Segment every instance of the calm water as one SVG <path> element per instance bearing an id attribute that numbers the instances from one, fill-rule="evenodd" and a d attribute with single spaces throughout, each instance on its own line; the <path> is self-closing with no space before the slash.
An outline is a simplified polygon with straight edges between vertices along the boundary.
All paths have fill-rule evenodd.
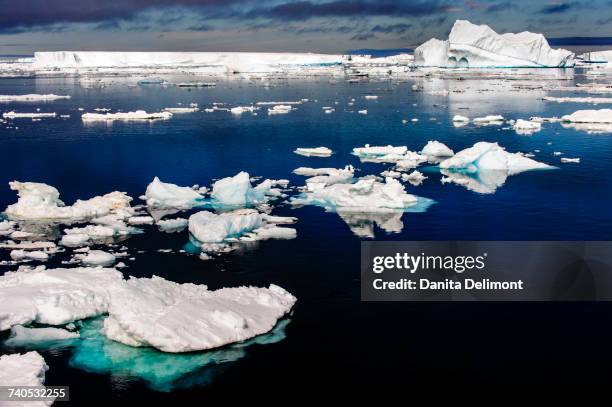
<path id="1" fill-rule="evenodd" d="M 350 153 L 354 146 L 400 144 L 417 151 L 429 140 L 438 140 L 458 151 L 478 141 L 497 141 L 509 151 L 537 152 L 534 159 L 558 166 L 557 170 L 525 173 L 510 177 L 492 194 L 478 194 L 458 185 L 440 184 L 440 174 L 430 168 L 423 186 L 406 186 L 409 192 L 438 201 L 425 213 L 405 213 L 402 232 L 390 234 L 375 227 L 376 240 L 610 240 L 612 215 L 608 205 L 612 196 L 612 134 L 589 134 L 546 122 L 540 132 L 526 137 L 497 126 L 455 128 L 450 121 L 455 113 L 473 117 L 496 113 L 514 119 L 536 116 L 560 116 L 590 105 L 541 101 L 544 91 L 516 91 L 516 81 L 468 81 L 418 80 L 351 84 L 324 80 L 275 82 L 221 81 L 216 88 L 192 89 L 135 85 L 135 78 L 105 78 L 103 89 L 72 78 L 0 79 L 0 94 L 48 93 L 69 94 L 73 99 L 46 103 L 0 104 L 0 111 L 39 111 L 70 115 L 70 119 L 17 120 L 0 128 L 0 209 L 17 200 L 6 184 L 12 180 L 45 182 L 58 188 L 65 203 L 118 189 L 138 198 L 154 176 L 181 185 L 210 185 L 211 180 L 247 170 L 252 176 L 289 179 L 292 185 L 303 185 L 304 178 L 291 173 L 296 167 L 342 167 L 349 163 L 360 169 L 358 175 L 377 174 L 391 165 L 362 163 Z M 283 332 L 269 343 L 250 344 L 236 354 L 229 349 L 176 383 L 156 388 L 135 366 L 109 362 L 107 370 L 84 370 L 74 362 L 78 349 L 69 346 L 41 351 L 50 366 L 46 383 L 50 385 L 71 385 L 72 400 L 81 402 L 93 396 L 103 399 L 152 399 L 208 397 L 243 387 L 269 393 L 277 387 L 305 390 L 323 384 L 384 380 L 425 383 L 433 378 L 494 380 L 519 374 L 526 380 L 537 377 L 567 379 L 569 372 L 588 369 L 611 361 L 612 317 L 608 304 L 370 304 L 359 302 L 359 246 L 361 240 L 338 215 L 316 207 L 296 208 L 279 203 L 273 214 L 298 217 L 296 240 L 267 241 L 208 262 L 187 255 L 159 253 L 157 249 L 180 249 L 187 241 L 187 232 L 166 235 L 151 227 L 125 242 L 136 259 L 124 273 L 136 276 L 159 275 L 172 281 L 204 283 L 211 287 L 278 284 L 297 296 L 298 302 Z M 288 115 L 268 116 L 262 108 L 257 116 L 247 113 L 237 117 L 225 112 L 184 114 L 162 122 L 83 125 L 78 107 L 152 111 L 196 102 L 203 108 L 220 101 L 232 106 L 262 101 L 286 101 L 310 98 Z M 331 158 L 302 157 L 291 153 L 297 147 L 313 147 L 323 145 L 336 151 Z M 555 150 L 582 159 L 581 164 L 561 164 Z M 427 95 L 427 91 L 446 88 L 466 90 L 445 96 Z M 131 360 L 146 359 L 145 350 L 132 350 Z M 335 106 L 335 114 L 323 114 L 322 106 Z M 50 268 L 65 258 L 60 255 L 48 262 Z M 159 362 L 170 366 L 181 363 L 169 358 Z M 367 94 L 380 95 L 376 101 L 362 99 Z M 421 85 L 426 92 L 413 92 L 413 84 Z M 368 115 L 356 114 L 359 109 L 368 109 Z M 354 97 L 354 107 L 346 105 Z"/>

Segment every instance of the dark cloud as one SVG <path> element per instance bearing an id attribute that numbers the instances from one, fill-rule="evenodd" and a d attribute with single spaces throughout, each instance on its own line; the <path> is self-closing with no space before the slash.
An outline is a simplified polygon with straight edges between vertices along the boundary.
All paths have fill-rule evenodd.
<path id="1" fill-rule="evenodd" d="M 360 41 L 365 41 L 371 39 L 376 38 L 375 34 L 371 33 L 372 32 L 368 32 L 366 33 L 358 33 L 351 37 L 351 40 Z"/>
<path id="2" fill-rule="evenodd" d="M 409 30 L 412 26 L 411 24 L 397 23 L 398 24 L 382 25 L 375 25 L 371 30 L 372 33 L 395 34 L 402 34 Z"/>
<path id="3" fill-rule="evenodd" d="M 264 17 L 288 20 L 306 20 L 319 17 L 346 17 L 369 16 L 419 16 L 435 14 L 449 10 L 450 6 L 436 1 L 405 1 L 368 1 L 337 0 L 321 3 L 317 3 L 310 1 L 301 1 L 285 3 L 268 8 L 257 8 L 246 15 L 253 17 Z"/>
<path id="4" fill-rule="evenodd" d="M 561 3 L 557 3 L 546 6 L 541 9 L 539 13 L 546 14 L 551 14 L 564 13 L 581 5 L 577 2 L 563 2 Z"/>
<path id="5" fill-rule="evenodd" d="M 508 1 L 505 2 L 497 3 L 487 6 L 486 11 L 488 13 L 492 13 L 496 12 L 505 11 L 516 8 L 516 4 L 512 2 Z"/>

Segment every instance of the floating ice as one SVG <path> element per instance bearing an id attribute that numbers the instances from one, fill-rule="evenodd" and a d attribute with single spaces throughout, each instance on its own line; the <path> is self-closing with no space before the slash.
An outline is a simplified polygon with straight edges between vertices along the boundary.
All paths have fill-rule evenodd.
<path id="1" fill-rule="evenodd" d="M 455 115 L 452 120 L 454 122 L 463 123 L 467 123 L 471 120 L 467 117 L 459 115 Z"/>
<path id="2" fill-rule="evenodd" d="M 549 96 L 543 98 L 543 100 L 560 103 L 581 103 L 604 104 L 612 104 L 612 98 L 600 97 L 597 98 L 593 97 L 547 97 Z"/>
<path id="3" fill-rule="evenodd" d="M 465 20 L 457 20 L 453 26 L 447 41 L 431 39 L 414 50 L 415 65 L 448 68 L 478 68 L 501 67 L 574 67 L 574 54 L 567 50 L 551 48 L 543 35 L 529 32 L 498 34 L 486 25 L 475 25 Z"/>
<path id="4" fill-rule="evenodd" d="M 389 145 L 387 146 L 371 146 L 367 144 L 363 147 L 353 148 L 353 154 L 361 158 L 368 159 L 372 159 L 381 158 L 387 156 L 400 156 L 406 153 L 408 150 L 406 146 L 397 146 L 397 147 Z"/>
<path id="5" fill-rule="evenodd" d="M 428 156 L 437 157 L 445 157 L 454 156 L 454 151 L 444 144 L 440 142 L 436 141 L 429 141 L 420 152 Z"/>
<path id="6" fill-rule="evenodd" d="M 504 119 L 504 117 L 500 115 L 486 115 L 488 116 L 474 118 L 473 121 L 475 124 L 482 125 L 498 125 L 503 123 Z"/>
<path id="7" fill-rule="evenodd" d="M 429 178 L 425 176 L 420 172 L 416 170 L 408 174 L 404 173 L 401 177 L 403 181 L 404 181 L 408 182 L 414 186 L 417 186 L 422 184 L 424 180 Z"/>
<path id="8" fill-rule="evenodd" d="M 28 328 L 20 325 L 16 325 L 11 328 L 11 332 L 9 338 L 3 343 L 7 346 L 16 347 L 33 347 L 49 345 L 50 344 L 71 339 L 79 338 L 79 332 L 71 332 L 65 329 L 52 327 L 34 328 Z"/>
<path id="9" fill-rule="evenodd" d="M 0 386 L 43 386 L 45 379 L 45 373 L 49 368 L 42 356 L 36 350 L 22 354 L 11 354 L 0 356 Z M 47 406 L 52 404 L 52 401 L 32 401 L 27 403 L 11 402 L 7 403 L 10 405 Z"/>
<path id="10" fill-rule="evenodd" d="M 332 155 L 332 150 L 326 147 L 306 148 L 304 148 L 300 147 L 295 150 L 294 153 L 305 156 L 328 157 Z"/>
<path id="11" fill-rule="evenodd" d="M 157 225 L 161 231 L 169 233 L 179 232 L 185 229 L 188 225 L 188 219 L 180 218 L 176 218 L 174 219 L 164 219 L 157 221 Z"/>
<path id="12" fill-rule="evenodd" d="M 563 163 L 580 163 L 580 158 L 571 158 L 563 157 L 559 160 Z"/>
<path id="13" fill-rule="evenodd" d="M 132 346 L 150 346 L 166 352 L 178 353 L 205 350 L 249 339 L 272 330 L 279 319 L 289 312 L 297 299 L 279 286 L 272 285 L 268 288 L 245 287 L 225 288 L 214 291 L 208 290 L 206 286 L 190 284 L 178 284 L 155 276 L 151 278 L 130 279 L 117 290 L 113 292 L 113 298 L 109 310 L 109 316 L 104 322 L 103 332 L 110 339 Z"/>
<path id="14" fill-rule="evenodd" d="M 462 150 L 449 159 L 442 161 L 439 165 L 440 169 L 453 170 L 462 170 L 471 173 L 477 172 L 483 170 L 498 170 L 506 172 L 508 175 L 512 175 L 531 170 L 540 169 L 550 169 L 555 167 L 542 163 L 538 162 L 519 153 L 508 153 L 496 143 L 482 142 L 478 142 L 472 147 Z"/>
<path id="15" fill-rule="evenodd" d="M 263 203 L 267 202 L 269 196 L 278 195 L 277 190 L 273 187 L 278 184 L 285 182 L 283 181 L 279 182 L 266 179 L 255 187 L 251 185 L 249 174 L 245 172 L 241 172 L 234 176 L 221 179 L 215 182 L 212 187 L 211 197 L 214 205 L 240 206 Z"/>
<path id="16" fill-rule="evenodd" d="M 24 102 L 47 101 L 52 101 L 62 99 L 70 99 L 70 96 L 66 95 L 44 94 L 24 94 L 22 95 L 0 95 L 0 102 Z"/>
<path id="17" fill-rule="evenodd" d="M 513 125 L 514 130 L 519 134 L 527 135 L 532 134 L 541 130 L 541 123 L 537 121 L 531 121 L 519 119 Z"/>
<path id="18" fill-rule="evenodd" d="M 200 108 L 196 107 L 171 107 L 163 109 L 163 111 L 172 113 L 173 114 L 178 114 L 191 113 L 198 112 Z"/>
<path id="19" fill-rule="evenodd" d="M 83 254 L 75 254 L 75 259 L 79 260 L 84 264 L 91 266 L 107 266 L 111 265 L 115 263 L 116 259 L 115 255 L 101 250 L 91 250 Z"/>
<path id="20" fill-rule="evenodd" d="M 206 211 L 201 211 L 190 216 L 189 221 L 189 231 L 199 242 L 206 243 L 220 243 L 231 237 L 238 237 L 244 234 L 262 226 L 262 220 L 261 216 L 257 211 L 250 209 L 240 209 L 235 211 L 218 214 Z"/>
<path id="21" fill-rule="evenodd" d="M 278 114 L 284 114 L 288 113 L 293 109 L 291 105 L 277 105 L 270 108 L 268 109 L 268 113 L 269 115 Z"/>
<path id="22" fill-rule="evenodd" d="M 124 193 L 115 191 L 105 195 L 92 198 L 88 200 L 78 200 L 71 206 L 66 206 L 59 198 L 59 193 L 57 189 L 51 186 L 41 183 L 13 181 L 9 183 L 10 188 L 18 193 L 18 202 L 6 208 L 5 213 L 10 219 L 31 220 L 41 219 L 68 220 L 83 219 L 106 215 L 114 211 L 128 208 L 132 199 Z"/>
<path id="23" fill-rule="evenodd" d="M 200 204 L 203 198 L 201 194 L 190 187 L 182 187 L 174 184 L 161 182 L 158 177 L 155 177 L 153 181 L 148 185 L 145 194 L 146 201 L 148 206 L 156 208 L 166 208 L 189 209 Z"/>
<path id="24" fill-rule="evenodd" d="M 260 108 L 253 106 L 237 106 L 239 107 L 234 107 L 230 109 L 230 112 L 235 115 L 240 115 L 246 112 L 254 112 Z"/>
<path id="25" fill-rule="evenodd" d="M 343 183 L 352 182 L 354 173 L 354 168 L 348 164 L 344 169 L 326 168 L 318 168 L 300 167 L 292 171 L 296 174 L 311 177 L 306 180 L 306 185 L 313 185 L 312 189 L 319 185 L 330 185 L 338 183 Z"/>
<path id="26" fill-rule="evenodd" d="M 10 252 L 10 257 L 14 260 L 18 261 L 25 260 L 47 261 L 49 257 L 49 255 L 47 252 L 39 250 L 30 251 L 21 249 L 15 249 Z"/>
<path id="27" fill-rule="evenodd" d="M 21 268 L 15 272 L 8 272 L 0 277 L 0 331 L 8 329 L 15 325 L 24 325 L 33 322 L 52 325 L 62 325 L 77 320 L 106 313 L 110 299 L 109 293 L 124 281 L 121 273 L 113 269 L 97 268 L 46 269 L 39 267 L 34 269 Z"/>
<path id="28" fill-rule="evenodd" d="M 149 216 L 133 216 L 128 219 L 128 224 L 133 225 L 143 225 L 152 224 L 155 222 L 154 221 L 153 217 Z"/>
<path id="29" fill-rule="evenodd" d="M 419 200 L 416 196 L 406 193 L 403 185 L 398 181 L 392 178 L 386 178 L 384 183 L 371 179 L 361 179 L 353 184 L 314 185 L 306 192 L 300 196 L 292 198 L 291 202 L 295 205 L 317 205 L 333 211 L 340 210 L 347 212 L 378 212 L 401 211 L 417 204 Z"/>
<path id="30" fill-rule="evenodd" d="M 591 123 L 612 124 L 612 109 L 600 109 L 598 110 L 579 110 L 569 115 L 562 116 L 561 121 L 568 123 Z"/>
<path id="31" fill-rule="evenodd" d="M 3 113 L 3 118 L 7 119 L 26 118 L 38 119 L 41 118 L 49 118 L 56 117 L 56 113 L 19 113 L 12 111 L 8 112 Z"/>
<path id="32" fill-rule="evenodd" d="M 113 121 L 118 120 L 129 121 L 152 120 L 166 120 L 172 118 L 172 113 L 167 111 L 146 113 L 148 112 L 141 110 L 130 112 L 106 113 L 105 114 L 95 113 L 84 113 L 81 117 L 83 122 L 108 121 Z"/>

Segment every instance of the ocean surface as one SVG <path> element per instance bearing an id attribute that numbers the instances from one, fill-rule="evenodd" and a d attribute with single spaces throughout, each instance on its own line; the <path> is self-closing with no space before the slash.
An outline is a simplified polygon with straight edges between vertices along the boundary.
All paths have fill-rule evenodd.
<path id="1" fill-rule="evenodd" d="M 527 172 L 509 177 L 489 194 L 477 193 L 457 184 L 442 184 L 436 166 L 425 164 L 419 169 L 428 177 L 421 186 L 406 185 L 406 191 L 436 201 L 425 213 L 403 213 L 401 231 L 388 232 L 374 224 L 375 216 L 344 220 L 337 214 L 314 206 L 294 208 L 282 199 L 276 202 L 272 214 L 298 217 L 296 240 L 267 240 L 208 261 L 178 251 L 188 242 L 188 233 L 164 234 L 152 226 L 123 242 L 135 258 L 122 273 L 140 277 L 157 275 L 176 282 L 205 284 L 213 289 L 226 286 L 278 284 L 299 298 L 290 316 L 273 332 L 260 340 L 207 353 L 172 355 L 112 343 L 97 335 L 98 320 L 87 321 L 83 328 L 90 342 L 45 347 L 40 350 L 49 365 L 46 385 L 70 385 L 71 401 L 81 405 L 89 400 L 199 400 L 244 390 L 263 400 L 279 388 L 301 391 L 350 383 L 427 383 L 450 380 L 567 380 L 579 371 L 581 380 L 595 379 L 594 369 L 612 362 L 612 306 L 606 303 L 485 304 L 481 303 L 361 303 L 359 288 L 360 242 L 367 239 L 386 240 L 611 240 L 612 134 L 593 134 L 548 122 L 533 135 L 521 135 L 506 126 L 454 126 L 451 120 L 456 113 L 470 117 L 499 114 L 508 119 L 561 116 L 592 105 L 542 101 L 544 95 L 577 96 L 567 92 L 552 92 L 516 85 L 542 85 L 542 80 L 451 80 L 422 78 L 354 83 L 323 78 L 308 80 L 218 80 L 217 87 L 190 89 L 156 85 L 138 86 L 136 77 L 77 78 L 73 77 L 0 79 L 0 94 L 53 93 L 72 97 L 48 103 L 0 103 L 0 111 L 51 112 L 71 117 L 39 120 L 19 119 L 0 124 L 0 209 L 17 200 L 7 183 L 13 180 L 43 182 L 57 187 L 66 204 L 116 190 L 127 192 L 136 202 L 154 177 L 181 185 L 210 185 L 213 180 L 246 171 L 252 176 L 289 179 L 292 186 L 304 185 L 304 178 L 291 172 L 300 166 L 341 168 L 350 163 L 359 169 L 357 176 L 379 174 L 393 165 L 360 162 L 351 152 L 354 147 L 369 145 L 405 145 L 418 152 L 429 140 L 437 140 L 458 151 L 480 141 L 497 142 L 511 152 L 534 153 L 534 159 L 556 166 L 556 170 Z M 248 113 L 236 116 L 226 112 L 180 114 L 167 121 L 84 124 L 79 116 L 96 108 L 153 111 L 197 102 L 202 109 L 220 101 L 230 107 L 264 101 L 291 101 L 309 99 L 287 115 L 267 115 L 264 107 L 255 115 Z M 297 147 L 327 146 L 335 152 L 330 158 L 304 157 L 292 153 Z M 552 86 L 591 81 L 578 71 L 573 80 L 545 82 Z M 69 252 L 48 260 L 47 267 L 59 267 Z M 560 163 L 560 157 L 580 157 L 580 164 Z M 429 94 L 440 89 L 460 90 L 446 95 Z M 336 112 L 324 115 L 322 106 L 333 106 Z M 15 352 L 13 348 L 2 346 L 0 353 Z M 1 265 L 0 274 L 16 268 Z M 546 69 L 547 76 L 566 73 Z M 378 95 L 378 100 L 365 100 L 364 95 Z M 1 251 L 0 260 L 8 260 L 8 251 Z M 356 112 L 367 108 L 367 116 Z"/>

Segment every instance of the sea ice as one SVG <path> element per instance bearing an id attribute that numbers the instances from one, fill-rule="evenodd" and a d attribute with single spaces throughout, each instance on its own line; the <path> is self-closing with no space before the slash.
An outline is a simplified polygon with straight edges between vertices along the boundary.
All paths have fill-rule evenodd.
<path id="1" fill-rule="evenodd" d="M 306 181 L 307 186 L 311 184 L 313 189 L 318 185 L 330 185 L 338 183 L 343 183 L 352 182 L 355 169 L 351 165 L 347 165 L 344 169 L 326 168 L 319 168 L 299 167 L 293 171 L 295 174 L 310 177 Z"/>
<path id="2" fill-rule="evenodd" d="M 190 187 L 182 187 L 175 184 L 162 182 L 156 176 L 153 181 L 148 185 L 145 194 L 146 201 L 148 206 L 156 208 L 166 208 L 189 209 L 200 204 L 203 198 L 201 194 Z"/>
<path id="3" fill-rule="evenodd" d="M 421 154 L 434 157 L 449 157 L 454 155 L 454 151 L 444 144 L 440 142 L 436 141 L 428 141 L 421 151 Z"/>
<path id="4" fill-rule="evenodd" d="M 215 182 L 212 187 L 211 197 L 214 205 L 240 206 L 263 203 L 267 202 L 269 196 L 277 196 L 279 191 L 274 186 L 285 182 L 275 181 L 266 179 L 253 188 L 250 181 L 249 173 L 241 172 L 234 176 L 221 179 Z"/>
<path id="5" fill-rule="evenodd" d="M 115 263 L 116 259 L 115 255 L 101 250 L 91 250 L 83 254 L 75 254 L 74 258 L 89 266 L 107 266 L 111 265 Z"/>
<path id="6" fill-rule="evenodd" d="M 299 155 L 308 156 L 324 157 L 328 157 L 332 155 L 332 150 L 326 147 L 306 148 L 299 147 L 293 152 Z"/>
<path id="7" fill-rule="evenodd" d="M 86 200 L 78 200 L 71 206 L 66 206 L 59 198 L 59 193 L 57 189 L 51 186 L 41 183 L 13 181 L 9 183 L 10 188 L 17 192 L 19 198 L 17 203 L 8 206 L 5 211 L 6 215 L 11 219 L 30 220 L 42 219 L 67 220 L 83 219 L 107 215 L 113 211 L 128 208 L 132 199 L 124 193 L 115 191 L 103 196 L 99 196 Z"/>
<path id="8" fill-rule="evenodd" d="M 225 288 L 214 291 L 208 290 L 206 286 L 187 283 L 178 284 L 155 276 L 151 278 L 131 278 L 117 290 L 113 292 L 108 318 L 104 322 L 103 332 L 110 339 L 132 346 L 150 346 L 165 352 L 173 353 L 199 351 L 218 347 L 228 344 L 243 341 L 271 331 L 279 319 L 289 312 L 297 299 L 279 286 L 272 285 L 268 288 L 245 287 Z"/>
<path id="9" fill-rule="evenodd" d="M 156 222 L 156 223 L 160 230 L 169 233 L 179 232 L 185 229 L 188 225 L 188 219 L 180 218 L 176 218 L 174 219 L 163 219 Z"/>
<path id="10" fill-rule="evenodd" d="M 262 220 L 261 216 L 257 211 L 250 209 L 239 209 L 234 211 L 217 214 L 207 211 L 201 211 L 190 216 L 189 221 L 189 231 L 199 242 L 206 243 L 220 243 L 230 237 L 237 237 L 262 226 Z"/>
<path id="11" fill-rule="evenodd" d="M 496 143 L 482 142 L 478 142 L 472 147 L 462 150 L 449 159 L 442 161 L 439 165 L 440 169 L 451 170 L 461 170 L 470 173 L 485 170 L 500 170 L 505 172 L 509 175 L 514 175 L 526 171 L 538 169 L 550 169 L 555 167 L 530 159 L 519 153 L 509 153 L 503 148 Z"/>
<path id="12" fill-rule="evenodd" d="M 9 354 L 0 356 L 0 386 L 43 386 L 45 379 L 45 373 L 49 368 L 42 356 L 36 350 L 22 354 Z M 33 401 L 21 403 L 18 400 L 4 404 L 20 406 L 47 406 L 52 404 L 52 401 Z"/>
<path id="13" fill-rule="evenodd" d="M 56 117 L 56 113 L 19 113 L 12 111 L 8 112 L 3 113 L 3 118 L 7 119 L 26 118 L 38 119 L 41 118 L 49 118 Z"/>
<path id="14" fill-rule="evenodd" d="M 601 109 L 597 110 L 579 110 L 569 115 L 562 116 L 561 121 L 568 123 L 595 123 L 608 124 L 612 123 L 612 109 Z"/>
<path id="15" fill-rule="evenodd" d="M 475 124 L 482 125 L 499 125 L 503 123 L 504 119 L 504 117 L 500 115 L 486 115 L 488 116 L 474 118 L 473 121 Z"/>
<path id="16" fill-rule="evenodd" d="M 7 346 L 16 347 L 30 347 L 30 348 L 60 341 L 65 341 L 71 339 L 79 338 L 79 332 L 71 332 L 65 329 L 52 327 L 32 328 L 24 327 L 20 325 L 16 325 L 11 328 L 11 332 L 9 338 L 3 343 Z"/>
<path id="17" fill-rule="evenodd" d="M 123 282 L 122 274 L 114 269 L 96 268 L 46 269 L 40 267 L 35 268 L 22 268 L 18 271 L 6 273 L 0 277 L 0 331 L 8 329 L 15 325 L 24 325 L 33 322 L 52 325 L 61 325 L 81 319 L 99 315 L 107 311 L 110 298 L 108 293 Z"/>
<path id="18" fill-rule="evenodd" d="M 513 129 L 519 134 L 527 135 L 532 134 L 541 130 L 541 123 L 537 121 L 529 121 L 527 120 L 519 119 L 513 124 Z"/>
<path id="19" fill-rule="evenodd" d="M 196 107 L 170 107 L 163 109 L 163 111 L 172 113 L 173 114 L 178 114 L 191 113 L 198 112 L 200 108 Z"/>
<path id="20" fill-rule="evenodd" d="M 0 102 L 24 102 L 47 101 L 52 101 L 62 99 L 70 99 L 70 96 L 66 95 L 44 94 L 24 94 L 22 95 L 0 95 Z"/>
<path id="21" fill-rule="evenodd" d="M 543 35 L 529 32 L 498 34 L 486 25 L 475 25 L 465 20 L 457 20 L 452 27 L 448 40 L 431 39 L 415 49 L 414 54 L 415 65 L 448 68 L 533 67 L 574 67 L 574 53 L 561 49 L 552 49 Z"/>
<path id="22" fill-rule="evenodd" d="M 107 113 L 103 114 L 97 113 L 84 113 L 81 117 L 84 122 L 106 121 L 125 120 L 123 121 L 154 120 L 166 120 L 172 118 L 172 113 L 168 111 L 146 113 L 148 112 L 141 110 L 130 112 Z"/>

